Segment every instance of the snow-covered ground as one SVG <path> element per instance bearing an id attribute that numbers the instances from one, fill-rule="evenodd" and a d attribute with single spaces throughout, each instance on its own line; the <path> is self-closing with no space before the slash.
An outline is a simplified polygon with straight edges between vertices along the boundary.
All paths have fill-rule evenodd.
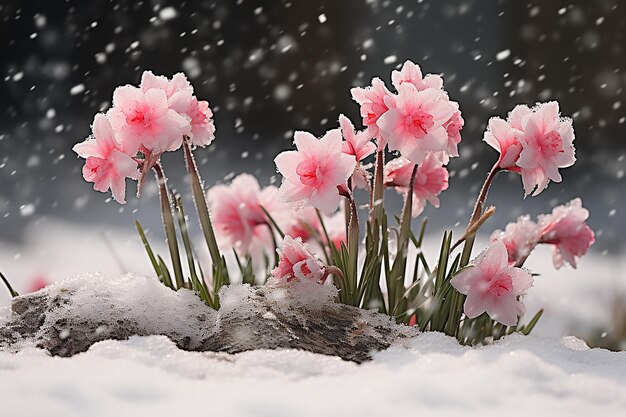
<path id="1" fill-rule="evenodd" d="M 107 341 L 96 344 L 87 352 L 71 358 L 53 358 L 38 350 L 26 350 L 16 354 L 0 352 L 0 414 L 7 416 L 165 416 L 188 415 L 245 416 L 387 416 L 416 415 L 420 412 L 441 416 L 478 415 L 622 416 L 626 406 L 626 354 L 587 348 L 582 341 L 572 338 L 558 339 L 512 336 L 495 345 L 472 349 L 459 346 L 454 340 L 439 334 L 428 332 L 375 355 L 373 362 L 358 365 L 335 358 L 298 351 L 253 351 L 234 355 L 180 351 L 167 338 L 160 336 L 134 337 L 127 341 Z"/>
<path id="2" fill-rule="evenodd" d="M 50 357 L 42 351 L 27 347 L 18 353 L 0 352 L 0 416 L 45 416 L 184 415 L 194 412 L 213 415 L 305 416 L 334 415 L 413 415 L 421 411 L 438 415 L 540 415 L 622 416 L 626 407 L 626 353 L 587 348 L 583 341 L 565 335 L 584 334 L 597 325 L 610 331 L 610 300 L 625 289 L 624 260 L 591 253 L 580 262 L 579 270 L 554 271 L 549 250 L 539 250 L 528 265 L 541 275 L 525 300 L 530 314 L 542 306 L 547 310 L 532 337 L 511 336 L 493 345 L 479 348 L 461 347 L 452 339 L 436 333 L 421 334 L 374 356 L 374 360 L 361 366 L 338 358 L 297 351 L 254 351 L 233 355 L 181 351 L 164 336 L 134 337 L 126 341 L 104 341 L 71 358 Z M 50 282 L 93 270 L 113 278 L 126 270 L 150 276 L 151 270 L 140 242 L 130 230 L 86 229 L 73 225 L 45 221 L 29 233 L 22 245 L 0 245 L 0 265 L 19 291 L 26 288 L 29 280 L 43 274 Z M 439 236 L 435 233 L 427 240 L 426 253 L 436 255 Z M 3 294 L 0 305 L 8 305 L 9 298 Z"/>

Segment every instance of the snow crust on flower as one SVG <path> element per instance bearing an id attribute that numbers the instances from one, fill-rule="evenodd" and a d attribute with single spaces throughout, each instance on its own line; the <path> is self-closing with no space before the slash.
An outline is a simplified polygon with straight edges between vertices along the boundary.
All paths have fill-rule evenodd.
<path id="1" fill-rule="evenodd" d="M 430 88 L 437 89 L 443 89 L 443 80 L 440 75 L 432 74 L 427 74 L 424 78 L 420 66 L 407 59 L 404 63 L 400 71 L 394 70 L 391 75 L 392 83 L 395 88 L 399 90 L 399 86 L 405 83 L 413 84 L 420 91 Z"/>
<path id="2" fill-rule="evenodd" d="M 493 319 L 507 326 L 513 326 L 517 324 L 519 316 L 525 314 L 525 308 L 519 299 L 533 284 L 533 278 L 528 272 L 520 268 L 509 266 L 506 248 L 503 242 L 499 240 L 494 242 L 473 261 L 473 266 L 460 271 L 451 281 L 451 285 L 461 293 L 467 295 L 464 307 L 465 314 L 470 318 L 478 317 L 485 312 Z"/>
<path id="3" fill-rule="evenodd" d="M 325 277 L 325 265 L 317 258 L 300 238 L 296 238 L 286 235 L 278 252 L 279 256 L 279 260 L 278 264 L 271 272 L 272 276 L 278 279 L 287 281 L 296 280 L 305 280 L 322 281 Z"/>
<path id="4" fill-rule="evenodd" d="M 520 170 L 526 195 L 530 194 L 537 195 L 546 188 L 550 180 L 559 183 L 562 179 L 558 169 L 571 166 L 575 163 L 574 134 L 571 119 L 560 117 L 558 103 L 554 101 L 546 103 L 540 103 L 531 111 L 519 110 L 520 133 L 519 138 L 523 148 L 516 163 Z"/>
<path id="5" fill-rule="evenodd" d="M 438 197 L 440 193 L 448 188 L 448 172 L 436 155 L 430 153 L 417 168 L 414 181 L 413 188 L 412 216 L 416 217 L 423 212 L 426 202 L 430 202 L 435 207 L 439 207 L 440 202 Z M 400 157 L 390 161 L 385 165 L 384 172 L 384 183 L 389 186 L 394 186 L 396 191 L 404 195 L 410 184 L 410 179 L 414 164 L 406 158 Z"/>
<path id="6" fill-rule="evenodd" d="M 503 242 L 507 250 L 509 265 L 514 265 L 519 261 L 527 258 L 530 253 L 538 243 L 541 237 L 541 229 L 536 223 L 532 221 L 528 215 L 518 217 L 517 222 L 510 223 L 506 226 L 504 231 L 498 230 L 494 231 L 491 237 L 492 242 L 499 240 Z"/>
<path id="7" fill-rule="evenodd" d="M 216 235 L 221 247 L 228 248 L 235 247 L 240 254 L 251 255 L 253 259 L 259 259 L 263 253 L 270 253 L 273 246 L 272 235 L 265 215 L 261 207 L 265 207 L 270 213 L 277 207 L 276 199 L 277 191 L 276 187 L 270 186 L 261 189 L 256 178 L 248 174 L 240 174 L 228 185 L 216 185 L 208 190 L 207 199 L 211 205 L 210 210 Z"/>
<path id="8" fill-rule="evenodd" d="M 188 119 L 169 107 L 166 92 L 159 88 L 151 88 L 145 91 L 134 86 L 126 85 L 115 89 L 113 97 L 113 106 L 106 114 L 125 153 L 133 155 L 144 148 L 150 152 L 157 154 L 178 149 L 182 145 L 183 135 L 190 134 L 191 127 Z"/>
<path id="9" fill-rule="evenodd" d="M 539 217 L 539 225 L 542 234 L 541 242 L 554 245 L 553 261 L 556 268 L 561 268 L 565 262 L 576 268 L 578 259 L 585 254 L 589 248 L 595 241 L 595 236 L 593 230 L 585 223 L 589 216 L 589 211 L 582 207 L 582 201 L 579 197 L 570 201 L 568 204 L 555 207 L 551 214 L 543 215 Z"/>
<path id="10" fill-rule="evenodd" d="M 121 204 L 125 204 L 126 178 L 139 179 L 139 172 L 137 162 L 122 151 L 120 145 L 116 140 L 111 124 L 104 114 L 96 114 L 92 128 L 93 132 L 92 137 L 74 146 L 73 150 L 81 157 L 86 159 L 82 172 L 85 180 L 94 183 L 94 190 L 105 192 L 110 189 L 115 200 Z"/>
<path id="11" fill-rule="evenodd" d="M 284 177 L 278 193 L 280 199 L 297 207 L 310 206 L 315 207 L 329 215 L 337 209 L 340 201 L 340 195 L 337 187 L 346 185 L 348 178 L 353 174 L 356 164 L 355 158 L 342 152 L 342 136 L 339 128 L 328 131 L 320 140 L 307 132 L 299 131 L 294 133 L 294 140 L 297 150 L 281 152 L 274 160 L 278 170 Z"/>

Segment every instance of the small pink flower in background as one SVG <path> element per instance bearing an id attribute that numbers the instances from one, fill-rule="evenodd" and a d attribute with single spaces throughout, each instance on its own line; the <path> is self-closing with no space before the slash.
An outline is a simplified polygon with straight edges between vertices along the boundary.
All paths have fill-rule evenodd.
<path id="1" fill-rule="evenodd" d="M 322 282 L 326 277 L 325 265 L 318 259 L 313 254 L 300 238 L 295 239 L 290 236 L 286 235 L 279 251 L 279 264 L 273 269 L 271 273 L 275 278 L 289 282 L 293 280 L 312 280 Z"/>
<path id="2" fill-rule="evenodd" d="M 331 216 L 324 216 L 323 219 L 330 243 L 337 249 L 341 249 L 341 243 L 347 246 L 346 223 L 346 216 L 344 210 L 340 210 Z M 323 232 L 321 229 L 319 232 L 321 236 L 323 236 Z M 321 237 L 325 240 L 325 237 Z"/>
<path id="3" fill-rule="evenodd" d="M 514 265 L 521 260 L 525 260 L 538 243 L 541 237 L 541 229 L 536 223 L 532 221 L 528 215 L 518 217 L 517 222 L 508 223 L 504 231 L 498 230 L 494 231 L 491 237 L 492 242 L 499 240 L 503 242 L 507 250 L 508 255 L 509 265 Z"/>
<path id="4" fill-rule="evenodd" d="M 413 187 L 413 193 L 412 216 L 416 217 L 423 212 L 427 200 L 435 207 L 439 207 L 439 200 L 438 195 L 448 188 L 448 171 L 442 165 L 440 161 L 435 154 L 429 154 L 419 166 L 416 171 Z M 395 187 L 399 193 L 404 194 L 409 186 L 412 170 L 414 164 L 406 158 L 400 157 L 391 161 L 385 165 L 384 174 L 384 181 L 385 185 Z"/>
<path id="5" fill-rule="evenodd" d="M 399 86 L 404 83 L 414 84 L 418 91 L 424 90 L 428 88 L 441 89 L 443 86 L 443 80 L 440 75 L 431 74 L 427 74 L 424 78 L 421 69 L 418 65 L 407 59 L 404 63 L 400 71 L 394 70 L 391 76 L 394 87 L 399 90 Z"/>
<path id="6" fill-rule="evenodd" d="M 460 271 L 451 281 L 451 285 L 461 293 L 467 295 L 464 307 L 464 311 L 467 317 L 472 318 L 478 317 L 485 312 L 493 319 L 507 326 L 513 326 L 517 324 L 519 316 L 525 314 L 525 306 L 518 300 L 533 284 L 533 278 L 528 272 L 520 268 L 509 266 L 506 248 L 503 242 L 499 240 L 494 242 L 473 261 L 474 266 Z"/>
<path id="7" fill-rule="evenodd" d="M 313 237 L 313 233 L 319 230 L 319 220 L 314 208 L 310 207 L 303 207 L 298 210 L 293 209 L 292 207 L 285 204 L 283 208 L 278 210 L 274 213 L 272 215 L 284 234 L 296 238 L 301 238 L 305 243 Z"/>
<path id="8" fill-rule="evenodd" d="M 392 96 L 391 92 L 387 89 L 383 81 L 378 78 L 373 78 L 371 86 L 363 88 L 360 87 L 352 88 L 351 93 L 353 100 L 359 104 L 360 108 L 360 113 L 363 120 L 363 124 L 370 132 L 371 137 L 378 139 L 378 149 L 381 150 L 385 147 L 381 140 L 379 128 L 377 124 L 378 118 L 388 110 L 388 106 L 385 99 Z"/>
<path id="9" fill-rule="evenodd" d="M 30 280 L 26 288 L 26 292 L 29 293 L 35 292 L 40 290 L 46 287 L 49 283 L 48 279 L 42 274 L 38 275 L 37 275 Z"/>
<path id="10" fill-rule="evenodd" d="M 577 259 L 585 254 L 589 248 L 595 241 L 594 231 L 585 223 L 589 216 L 589 211 L 582 207 L 582 202 L 580 198 L 576 198 L 566 205 L 562 205 L 554 208 L 551 214 L 547 215 L 543 215 L 539 217 L 539 225 L 542 234 L 541 243 L 545 243 L 554 245 L 553 261 L 556 268 L 562 267 L 565 262 L 569 263 L 572 267 L 576 268 L 577 264 Z"/>
<path id="11" fill-rule="evenodd" d="M 378 119 L 377 124 L 381 131 L 381 135 L 391 149 L 400 151 L 403 156 L 415 163 L 421 163 L 430 152 L 448 152 L 448 132 L 444 126 L 452 117 L 456 109 L 449 101 L 445 92 L 435 89 L 429 89 L 418 91 L 414 85 L 409 83 L 402 83 L 398 88 L 398 95 L 386 101 L 390 108 Z"/>
<path id="12" fill-rule="evenodd" d="M 165 91 L 159 88 L 152 88 L 145 91 L 135 87 L 129 85 L 116 88 L 113 97 L 113 106 L 106 114 L 125 153 L 133 156 L 140 150 L 144 148 L 151 153 L 157 154 L 178 149 L 182 143 L 183 135 L 189 134 L 191 127 L 188 119 L 170 108 L 168 104 L 168 99 Z"/>
<path id="13" fill-rule="evenodd" d="M 273 244 L 271 233 L 267 224 L 267 220 L 261 206 L 265 207 L 271 214 L 274 209 L 277 189 L 271 186 L 261 189 L 256 178 L 248 174 L 242 174 L 233 179 L 230 185 L 216 185 L 208 190 L 208 199 L 211 203 L 211 213 L 216 234 L 221 246 L 230 248 L 235 247 L 239 253 L 251 255 L 253 259 L 259 259 L 264 252 L 270 252 Z"/>
<path id="14" fill-rule="evenodd" d="M 116 140 L 111 125 L 104 114 L 96 114 L 92 128 L 93 132 L 93 139 L 88 139 L 74 146 L 73 150 L 81 157 L 87 159 L 82 171 L 86 181 L 94 183 L 94 190 L 105 192 L 111 189 L 114 199 L 121 204 L 125 204 L 126 178 L 139 179 L 138 164 L 134 159 L 123 152 Z"/>
<path id="15" fill-rule="evenodd" d="M 575 163 L 575 150 L 573 145 L 574 135 L 571 119 L 564 119 L 559 116 L 559 107 L 557 102 L 540 103 L 529 113 L 524 110 L 520 110 L 519 122 L 521 126 L 519 140 L 523 146 L 517 164 L 521 171 L 522 179 L 526 195 L 534 191 L 533 195 L 537 195 L 546 188 L 550 180 L 557 182 L 561 182 L 561 176 L 558 169 L 568 167 Z"/>
<path id="16" fill-rule="evenodd" d="M 512 127 L 507 121 L 497 117 L 492 117 L 489 121 L 488 128 L 485 132 L 483 140 L 493 148 L 500 153 L 498 164 L 502 169 L 511 169 L 516 170 L 515 166 L 522 150 L 522 144 L 518 139 L 520 132 Z"/>
<path id="17" fill-rule="evenodd" d="M 327 132 L 322 138 L 318 139 L 309 133 L 300 131 L 295 133 L 294 140 L 297 150 L 281 152 L 274 160 L 278 170 L 284 176 L 278 195 L 282 201 L 293 204 L 299 207 L 306 206 L 312 206 L 329 215 L 337 209 L 340 201 L 338 186 L 345 186 L 349 177 L 353 174 L 356 164 L 355 157 L 342 153 L 342 137 L 339 129 L 334 129 Z"/>

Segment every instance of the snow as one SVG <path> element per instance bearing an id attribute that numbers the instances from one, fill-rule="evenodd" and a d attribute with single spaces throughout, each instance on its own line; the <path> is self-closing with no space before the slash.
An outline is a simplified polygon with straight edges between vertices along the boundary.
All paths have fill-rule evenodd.
<path id="1" fill-rule="evenodd" d="M 427 333 L 374 355 L 374 361 L 359 365 L 332 357 L 291 350 L 274 351 L 260 350 L 233 355 L 181 351 L 164 336 L 134 337 L 126 341 L 105 341 L 72 358 L 53 358 L 33 348 L 15 354 L 0 352 L 0 410 L 4 415 L 39 416 L 44 409 L 47 416 L 77 416 L 146 415 L 157 416 L 188 415 L 199 412 L 232 416 L 406 415 L 415 415 L 419 412 L 435 413 L 439 416 L 478 415 L 535 415 L 539 409 L 542 415 L 592 415 L 619 416 L 626 405 L 626 354 L 588 348 L 577 339 L 569 338 L 549 340 L 532 337 L 512 336 L 494 345 L 474 349 L 462 347 L 442 334 Z"/>

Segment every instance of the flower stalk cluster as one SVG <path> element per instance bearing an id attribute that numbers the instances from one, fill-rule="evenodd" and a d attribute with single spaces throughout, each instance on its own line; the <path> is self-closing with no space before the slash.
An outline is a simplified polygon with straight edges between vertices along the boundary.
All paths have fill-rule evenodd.
<path id="1" fill-rule="evenodd" d="M 73 149 L 86 160 L 83 176 L 99 191 L 111 190 L 116 201 L 125 203 L 125 178 L 142 181 L 151 168 L 156 175 L 172 273 L 162 258 L 153 252 L 140 225 L 136 224 L 156 274 L 171 289 L 191 288 L 214 309 L 219 306 L 217 295 L 220 287 L 231 282 L 232 271 L 239 270 L 239 283 L 262 284 L 269 279 L 284 286 L 298 280 L 312 280 L 322 285 L 336 285 L 340 302 L 364 308 L 375 308 L 402 323 L 419 326 L 422 331 L 442 331 L 467 344 L 484 343 L 516 331 L 529 333 L 541 315 L 541 310 L 523 326 L 518 323 L 525 312 L 523 297 L 533 284 L 533 275 L 522 267 L 533 249 L 540 244 L 553 245 L 555 267 L 568 263 L 574 267 L 595 239 L 586 222 L 588 215 L 579 198 L 532 222 L 527 216 L 493 234 L 490 245 L 474 258 L 472 254 L 476 236 L 496 209 L 487 205 L 488 194 L 498 172 L 520 173 L 525 194 L 537 195 L 552 182 L 562 181 L 559 170 L 575 163 L 572 120 L 560 117 L 558 102 L 541 103 L 532 108 L 518 105 L 506 119 L 492 118 L 483 140 L 500 153 L 480 191 L 465 231 L 454 241 L 452 231 L 445 231 L 435 264 L 422 250 L 427 220 L 415 234 L 411 222 L 422 213 L 427 203 L 439 207 L 439 195 L 450 186 L 446 164 L 457 156 L 464 121 L 458 104 L 449 98 L 440 75 L 423 75 L 419 66 L 409 61 L 391 74 L 393 92 L 377 77 L 368 87 L 352 89 L 352 96 L 359 106 L 363 129 L 358 131 L 345 115 L 338 116 L 338 126 L 319 137 L 309 132 L 294 132 L 295 149 L 282 152 L 273 160 L 283 179 L 279 187 L 261 187 L 255 177 L 242 173 L 229 184 L 219 184 L 205 190 L 192 150 L 211 144 L 215 132 L 209 103 L 195 99 L 191 85 L 181 73 L 169 79 L 146 72 L 139 87 L 125 86 L 115 90 L 112 109 L 95 117 L 93 136 Z M 190 237 L 181 197 L 170 192 L 159 156 L 182 148 L 196 210 L 211 260 L 210 269 L 200 264 Z M 390 222 L 384 206 L 385 189 L 393 189 L 405 199 L 401 215 Z M 365 216 L 355 196 L 355 188 L 363 188 L 368 195 Z M 186 256 L 186 267 L 181 260 L 180 241 Z"/>

